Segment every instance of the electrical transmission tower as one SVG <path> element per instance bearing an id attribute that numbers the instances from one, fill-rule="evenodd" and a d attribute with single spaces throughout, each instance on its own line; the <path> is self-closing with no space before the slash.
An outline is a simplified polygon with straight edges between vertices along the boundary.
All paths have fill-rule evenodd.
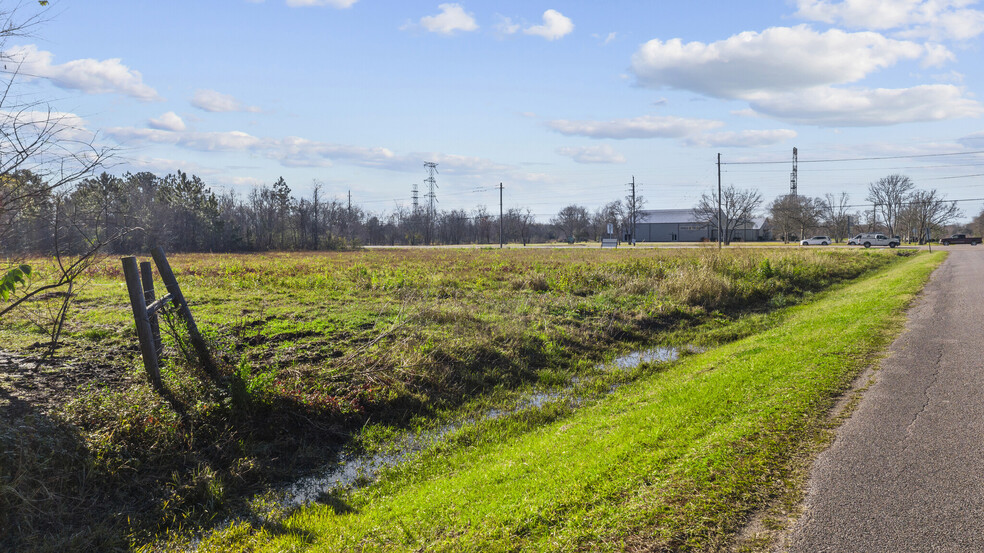
<path id="1" fill-rule="evenodd" d="M 430 162 L 425 162 L 424 165 L 428 172 L 428 178 L 424 181 L 428 187 L 428 191 L 426 195 L 428 203 L 426 217 L 426 226 L 425 243 L 430 244 L 431 240 L 432 228 L 436 214 L 436 209 L 435 204 L 437 200 L 435 191 L 437 187 L 435 176 L 438 173 L 437 168 L 438 163 Z"/>
<path id="2" fill-rule="evenodd" d="M 437 168 L 438 163 L 430 162 L 425 162 L 424 165 L 428 172 L 429 176 L 424 181 L 428 186 L 428 193 L 425 195 L 428 201 L 427 213 L 429 218 L 433 218 L 436 212 L 435 208 L 436 198 L 435 190 L 437 187 L 435 176 L 438 173 Z"/>
<path id="3" fill-rule="evenodd" d="M 793 148 L 792 167 L 792 171 L 790 177 L 790 196 L 797 197 L 798 163 L 798 152 L 796 147 Z"/>
<path id="4" fill-rule="evenodd" d="M 411 192 L 412 206 L 413 213 L 416 214 L 419 209 L 418 186 L 416 183 L 413 183 Z"/>

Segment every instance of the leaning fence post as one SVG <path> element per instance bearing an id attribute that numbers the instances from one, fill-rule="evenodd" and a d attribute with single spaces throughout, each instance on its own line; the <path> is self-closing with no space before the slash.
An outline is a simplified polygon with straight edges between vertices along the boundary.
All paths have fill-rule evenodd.
<path id="1" fill-rule="evenodd" d="M 152 265 L 149 261 L 140 262 L 140 271 L 146 305 L 151 306 L 156 300 L 154 287 Z M 153 339 L 156 355 L 159 360 L 163 350 L 159 326 L 159 321 L 156 309 L 151 310 L 148 306 L 148 317 Z"/>
<path id="2" fill-rule="evenodd" d="M 168 292 L 171 296 L 176 307 L 178 315 L 184 320 L 193 346 L 204 367 L 211 377 L 218 379 L 218 372 L 207 345 L 199 331 L 171 268 L 166 258 L 163 248 L 159 246 L 152 249 L 151 254 L 157 266 L 158 270 Z"/>
<path id="3" fill-rule="evenodd" d="M 154 386 L 159 390 L 164 390 L 160 375 L 157 353 L 154 343 L 153 334 L 148 316 L 146 301 L 141 283 L 141 276 L 138 270 L 136 258 L 132 256 L 121 258 L 123 269 L 137 330 L 140 347 L 145 368 Z"/>

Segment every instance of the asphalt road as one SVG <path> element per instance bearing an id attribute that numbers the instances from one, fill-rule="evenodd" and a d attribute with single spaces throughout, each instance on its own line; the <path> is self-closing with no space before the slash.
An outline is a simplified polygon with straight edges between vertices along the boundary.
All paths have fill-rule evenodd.
<path id="1" fill-rule="evenodd" d="M 832 446 L 818 458 L 810 477 L 804 512 L 779 550 L 804 553 L 837 552 L 984 552 L 984 326 L 984 247 L 951 246 L 949 259 L 939 268 L 909 313 L 909 323 L 876 373 L 876 381 L 864 395 L 856 411 L 839 430 Z"/>

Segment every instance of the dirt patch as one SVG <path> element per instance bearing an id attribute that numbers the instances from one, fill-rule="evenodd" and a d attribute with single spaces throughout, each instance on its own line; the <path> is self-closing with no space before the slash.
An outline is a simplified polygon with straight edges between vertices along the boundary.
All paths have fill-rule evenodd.
<path id="1" fill-rule="evenodd" d="M 55 406 L 62 405 L 75 397 L 79 388 L 93 385 L 113 389 L 121 389 L 126 386 L 130 378 L 121 367 L 90 362 L 69 363 L 59 359 L 44 361 L 38 358 L 24 357 L 0 351 L 0 413 L 10 417 L 20 417 L 32 411 L 50 412 Z"/>

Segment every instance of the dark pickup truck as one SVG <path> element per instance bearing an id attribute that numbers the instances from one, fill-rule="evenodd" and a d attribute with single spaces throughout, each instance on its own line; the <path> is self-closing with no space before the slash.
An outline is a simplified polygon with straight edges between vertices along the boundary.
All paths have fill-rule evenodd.
<path id="1" fill-rule="evenodd" d="M 969 236 L 965 234 L 954 234 L 950 236 L 942 238 L 940 240 L 941 245 L 946 246 L 953 244 L 966 244 L 975 245 L 981 244 L 983 238 Z"/>

